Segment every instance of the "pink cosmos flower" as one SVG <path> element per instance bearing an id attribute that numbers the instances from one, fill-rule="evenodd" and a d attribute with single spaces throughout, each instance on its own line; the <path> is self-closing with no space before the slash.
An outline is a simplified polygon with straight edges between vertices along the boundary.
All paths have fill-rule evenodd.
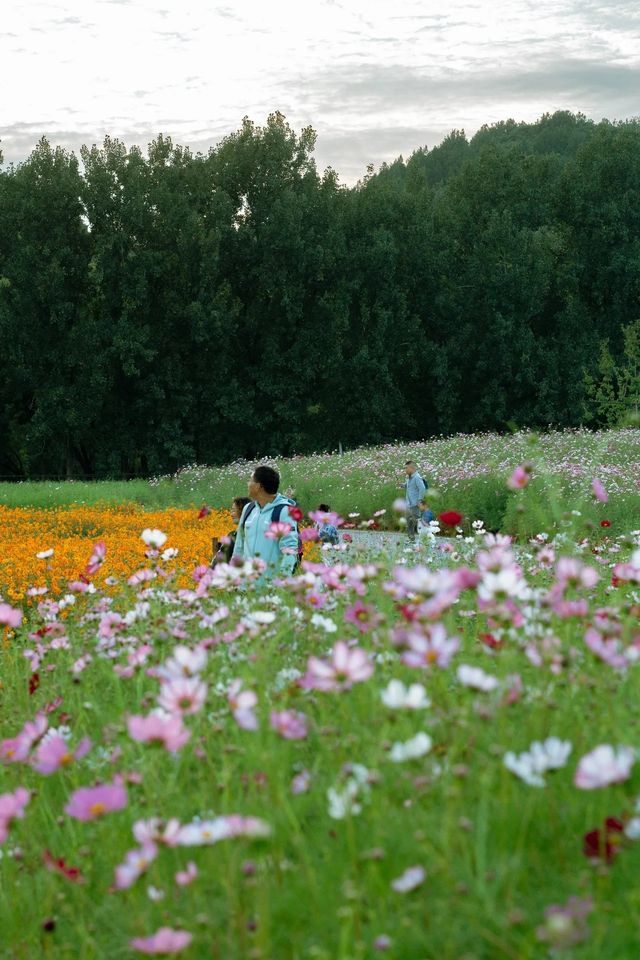
<path id="1" fill-rule="evenodd" d="M 33 761 L 33 766 L 36 771 L 45 775 L 51 774 L 60 768 L 71 764 L 74 760 L 78 760 L 87 754 L 91 747 L 91 741 L 87 736 L 82 739 L 75 751 L 71 751 L 66 740 L 58 734 L 54 734 L 40 743 L 36 751 Z"/>
<path id="2" fill-rule="evenodd" d="M 10 792 L 0 795 L 0 844 L 4 843 L 8 837 L 9 829 L 12 820 L 20 818 L 24 818 L 24 809 L 30 801 L 30 792 L 26 789 L 21 787 L 12 792 Z"/>
<path id="3" fill-rule="evenodd" d="M 197 677 L 184 677 L 179 679 L 171 680 L 163 684 L 158 699 L 159 706 L 171 714 L 179 714 L 183 715 L 194 714 L 200 711 L 206 702 L 207 692 L 207 685 Z"/>
<path id="4" fill-rule="evenodd" d="M 157 575 L 155 571 L 145 568 L 137 571 L 128 578 L 127 583 L 133 586 L 144 583 L 156 578 Z"/>
<path id="5" fill-rule="evenodd" d="M 585 635 L 585 643 L 594 654 L 600 659 L 616 669 L 624 670 L 629 664 L 627 658 L 621 650 L 617 639 L 604 637 L 595 628 L 589 628 Z"/>
<path id="6" fill-rule="evenodd" d="M 277 521 L 270 524 L 268 529 L 263 536 L 268 539 L 279 540 L 291 531 L 294 528 L 289 524 L 282 521 Z"/>
<path id="7" fill-rule="evenodd" d="M 101 541 L 94 545 L 93 551 L 86 568 L 86 576 L 92 576 L 99 571 L 105 560 L 106 554 L 106 545 L 104 541 Z"/>
<path id="8" fill-rule="evenodd" d="M 153 845 L 165 845 L 169 847 L 177 846 L 181 825 L 177 818 L 172 818 L 167 821 L 155 817 L 147 820 L 140 820 L 135 822 L 132 831 L 135 838 L 143 847 Z"/>
<path id="9" fill-rule="evenodd" d="M 183 887 L 191 884 L 198 876 L 198 870 L 196 865 L 193 861 L 189 861 L 185 870 L 176 872 L 175 879 L 176 884 Z"/>
<path id="10" fill-rule="evenodd" d="M 115 890 L 127 889 L 131 887 L 139 877 L 145 873 L 150 865 L 157 856 L 158 851 L 154 844 L 148 844 L 141 848 L 129 851 L 126 853 L 124 862 L 115 868 L 115 877 L 113 886 Z"/>
<path id="11" fill-rule="evenodd" d="M 344 617 L 345 621 L 351 623 L 362 633 L 368 632 L 371 628 L 375 628 L 382 620 L 381 616 L 372 605 L 364 605 L 361 600 L 357 600 L 355 604 L 345 610 Z"/>
<path id="12" fill-rule="evenodd" d="M 149 955 L 168 955 L 177 953 L 188 947 L 193 938 L 192 934 L 185 931 L 177 930 L 162 926 L 155 934 L 146 938 L 133 938 L 130 942 L 130 946 L 140 952 Z"/>
<path id="13" fill-rule="evenodd" d="M 514 490 L 521 489 L 527 486 L 531 478 L 531 466 L 528 464 L 523 464 L 516 467 L 507 481 L 507 488 Z"/>
<path id="14" fill-rule="evenodd" d="M 169 679 L 177 679 L 183 677 L 191 677 L 200 673 L 205 669 L 207 662 L 207 651 L 201 647 L 197 647 L 193 649 L 183 645 L 179 645 L 174 648 L 172 656 L 166 660 L 161 671 L 163 676 L 165 676 Z"/>
<path id="15" fill-rule="evenodd" d="M 592 487 L 592 491 L 597 500 L 603 503 L 607 503 L 609 498 L 608 493 L 599 479 L 593 478 L 591 486 Z"/>
<path id="16" fill-rule="evenodd" d="M 599 746 L 580 759 L 574 778 L 574 785 L 582 789 L 595 789 L 625 781 L 629 778 L 635 757 L 634 751 L 631 747 L 621 746 L 615 749 L 610 744 Z"/>
<path id="17" fill-rule="evenodd" d="M 138 742 L 154 742 L 161 743 L 168 752 L 174 753 L 181 749 L 190 737 L 190 732 L 183 725 L 181 714 L 166 714 L 158 712 L 146 716 L 135 715 L 128 718 L 127 723 L 129 735 Z"/>
<path id="18" fill-rule="evenodd" d="M 75 819 L 82 821 L 90 821 L 106 813 L 123 809 L 127 804 L 127 792 L 121 784 L 106 784 L 95 787 L 80 788 L 71 795 L 69 803 L 64 809 L 67 814 Z"/>
<path id="19" fill-rule="evenodd" d="M 324 691 L 342 691 L 350 689 L 354 683 L 366 681 L 374 673 L 374 665 L 366 651 L 360 648 L 350 648 L 345 641 L 338 641 L 333 648 L 330 661 L 322 660 L 313 656 L 309 658 L 307 666 L 307 673 L 299 682 L 300 686 L 309 689 L 316 689 Z"/>
<path id="20" fill-rule="evenodd" d="M 0 624 L 3 624 L 13 629 L 17 628 L 21 625 L 23 617 L 22 611 L 12 607 L 6 603 L 0 603 Z"/>
<path id="21" fill-rule="evenodd" d="M 270 715 L 270 724 L 272 729 L 281 735 L 284 739 L 297 740 L 305 739 L 308 733 L 307 719 L 304 713 L 292 710 L 286 710 L 279 712 L 273 711 Z"/>
<path id="22" fill-rule="evenodd" d="M 291 791 L 295 796 L 309 791 L 311 783 L 311 774 L 309 770 L 305 769 L 295 775 L 292 780 L 290 786 Z"/>
<path id="23" fill-rule="evenodd" d="M 257 696 L 254 691 L 242 689 L 242 680 L 237 679 L 232 682 L 227 693 L 227 699 L 234 718 L 238 724 L 242 729 L 254 731 L 258 729 L 258 720 L 253 709 L 257 706 L 258 700 Z"/>
<path id="24" fill-rule="evenodd" d="M 556 566 L 556 574 L 558 582 L 563 586 L 574 586 L 589 589 L 593 588 L 599 580 L 599 573 L 593 568 L 585 565 L 577 558 L 564 556 L 559 559 Z"/>
<path id="25" fill-rule="evenodd" d="M 6 762 L 22 762 L 26 760 L 32 748 L 46 733 L 48 726 L 48 720 L 44 714 L 39 712 L 32 721 L 27 721 L 19 734 L 15 737 L 0 742 L 0 759 Z"/>
<path id="26" fill-rule="evenodd" d="M 409 632 L 406 637 L 407 650 L 403 654 L 401 658 L 403 662 L 409 666 L 419 668 L 429 668 L 435 665 L 441 668 L 446 668 L 459 648 L 460 642 L 459 637 L 447 637 L 445 627 L 441 624 L 426 625 L 422 634 L 415 631 Z"/>
<path id="27" fill-rule="evenodd" d="M 344 521 L 337 513 L 330 511 L 324 512 L 326 511 L 315 510 L 317 511 L 310 511 L 308 515 L 310 519 L 321 526 L 327 524 L 337 527 L 341 526 Z"/>

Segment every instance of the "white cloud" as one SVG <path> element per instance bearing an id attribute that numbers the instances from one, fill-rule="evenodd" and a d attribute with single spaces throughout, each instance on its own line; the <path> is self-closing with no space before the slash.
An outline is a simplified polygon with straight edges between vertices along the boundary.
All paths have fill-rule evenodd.
<path id="1" fill-rule="evenodd" d="M 247 0 L 211 5 L 209 1 L 151 0 L 23 0 L 5 10 L 0 48 L 4 75 L 12 77 L 12 94 L 3 103 L 0 132 L 5 160 L 23 160 L 42 132 L 61 145 L 76 149 L 83 142 L 100 142 L 105 133 L 143 145 L 161 131 L 196 149 L 204 149 L 238 127 L 245 113 L 261 123 L 272 110 L 281 109 L 296 128 L 311 123 L 319 132 L 317 155 L 320 168 L 330 162 L 348 183 L 361 176 L 368 162 L 379 163 L 423 145 L 433 146 L 449 129 L 464 127 L 470 135 L 480 124 L 510 117 L 529 120 L 554 109 L 580 110 L 593 117 L 623 118 L 637 113 L 640 13 L 635 3 L 612 0 L 605 6 L 593 0 L 454 0 L 438 9 L 421 0 L 277 0 Z"/>

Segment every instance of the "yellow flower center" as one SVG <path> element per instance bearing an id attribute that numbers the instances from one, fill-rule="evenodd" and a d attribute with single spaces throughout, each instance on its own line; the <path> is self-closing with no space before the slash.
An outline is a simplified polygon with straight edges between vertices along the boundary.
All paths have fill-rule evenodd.
<path id="1" fill-rule="evenodd" d="M 100 802 L 95 802 L 97 803 L 92 804 L 90 808 L 90 813 L 95 816 L 98 816 L 106 812 L 106 807 L 104 803 Z"/>

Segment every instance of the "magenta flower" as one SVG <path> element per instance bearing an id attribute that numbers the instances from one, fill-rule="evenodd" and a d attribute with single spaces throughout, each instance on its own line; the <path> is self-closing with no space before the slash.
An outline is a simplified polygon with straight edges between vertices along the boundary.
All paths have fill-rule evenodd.
<path id="1" fill-rule="evenodd" d="M 65 739 L 57 733 L 40 742 L 32 762 L 34 769 L 45 775 L 51 774 L 60 768 L 68 765 L 86 755 L 91 747 L 91 740 L 86 737 L 81 740 L 75 751 L 70 750 L 69 746 Z"/>
<path id="2" fill-rule="evenodd" d="M 174 753 L 181 749 L 190 737 L 190 733 L 184 726 L 180 714 L 151 713 L 147 716 L 134 715 L 128 718 L 127 725 L 130 737 L 139 742 L 154 742 L 162 744 L 168 752 Z"/>
<path id="3" fill-rule="evenodd" d="M 130 942 L 130 946 L 140 952 L 149 955 L 168 955 L 177 953 L 188 947 L 194 937 L 186 931 L 176 930 L 166 927 L 162 927 L 154 934 L 146 938 L 133 938 Z"/>
<path id="4" fill-rule="evenodd" d="M 81 788 L 73 793 L 68 804 L 64 809 L 67 814 L 75 819 L 82 821 L 88 821 L 93 820 L 106 813 L 123 809 L 127 804 L 127 792 L 121 784 L 106 784 L 95 787 Z"/>
<path id="5" fill-rule="evenodd" d="M 198 877 L 198 870 L 196 865 L 193 861 L 189 861 L 185 870 L 176 872 L 174 880 L 178 886 L 188 886 Z"/>
<path id="6" fill-rule="evenodd" d="M 27 721 L 19 734 L 15 737 L 4 740 L 0 744 L 0 759 L 6 762 L 22 762 L 26 760 L 32 748 L 46 733 L 48 726 L 48 720 L 44 714 L 38 713 L 33 721 Z"/>
<path id="7" fill-rule="evenodd" d="M 597 500 L 603 503 L 607 503 L 609 498 L 608 493 L 599 479 L 593 478 L 591 486 L 592 487 L 592 491 Z"/>
<path id="8" fill-rule="evenodd" d="M 381 616 L 372 605 L 365 605 L 361 600 L 357 600 L 355 604 L 345 610 L 344 617 L 345 621 L 353 624 L 362 633 L 368 632 L 372 628 L 378 625 L 383 620 Z"/>
<path id="9" fill-rule="evenodd" d="M 270 715 L 270 726 L 285 739 L 296 740 L 305 739 L 308 733 L 307 719 L 304 713 L 292 710 L 287 710 L 279 712 L 273 711 Z"/>
<path id="10" fill-rule="evenodd" d="M 6 603 L 0 603 L 0 624 L 3 624 L 13 629 L 17 628 L 21 625 L 23 617 L 22 611 L 12 607 Z"/>
<path id="11" fill-rule="evenodd" d="M 528 464 L 523 464 L 516 467 L 507 481 L 507 488 L 514 490 L 521 489 L 527 486 L 531 478 L 531 466 Z"/>
<path id="12" fill-rule="evenodd" d="M 24 818 L 24 809 L 30 801 L 30 792 L 26 789 L 21 787 L 12 792 L 10 792 L 0 795 L 0 845 L 6 841 L 11 823 L 15 819 Z"/>
<path id="13" fill-rule="evenodd" d="M 337 528 L 343 524 L 344 520 L 336 513 L 332 511 L 325 512 L 325 511 L 316 510 L 308 513 L 309 518 L 321 526 L 327 524 L 331 525 Z"/>
<path id="14" fill-rule="evenodd" d="M 609 638 L 603 637 L 601 633 L 594 628 L 590 628 L 586 631 L 585 638 L 585 643 L 596 656 L 603 661 L 616 669 L 625 669 L 630 664 L 626 656 L 620 649 L 619 641 L 615 638 Z"/>
<path id="15" fill-rule="evenodd" d="M 93 551 L 86 568 L 86 576 L 92 576 L 99 571 L 104 562 L 106 555 L 106 546 L 103 540 L 94 545 Z"/>
<path id="16" fill-rule="evenodd" d="M 402 661 L 409 666 L 419 668 L 429 668 L 435 665 L 441 668 L 446 668 L 461 644 L 458 637 L 447 637 L 445 627 L 441 624 L 427 625 L 422 633 L 411 631 L 406 636 L 407 649 L 401 657 Z"/>
<path id="17" fill-rule="evenodd" d="M 324 691 L 342 691 L 350 689 L 354 683 L 366 681 L 373 674 L 374 666 L 367 652 L 360 648 L 350 648 L 345 641 L 338 641 L 333 648 L 330 661 L 322 660 L 316 657 L 310 657 L 307 666 L 307 673 L 299 682 L 302 687 L 309 689 L 316 689 Z"/>
<path id="18" fill-rule="evenodd" d="M 227 695 L 228 702 L 235 720 L 242 729 L 254 731 L 258 729 L 258 720 L 253 709 L 257 706 L 258 698 L 254 691 L 246 690 L 242 690 L 242 680 L 236 679 L 232 683 L 228 690 Z"/>

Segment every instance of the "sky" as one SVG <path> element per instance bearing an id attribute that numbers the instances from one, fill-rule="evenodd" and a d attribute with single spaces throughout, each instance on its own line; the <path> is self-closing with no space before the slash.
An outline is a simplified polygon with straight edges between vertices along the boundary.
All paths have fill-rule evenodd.
<path id="1" fill-rule="evenodd" d="M 240 125 L 245 114 L 261 125 L 271 111 L 280 110 L 296 130 L 311 124 L 318 132 L 316 159 L 320 171 L 330 164 L 348 185 L 363 175 L 367 165 L 409 156 L 416 148 L 436 146 L 451 129 L 464 129 L 469 137 L 482 125 L 504 120 L 534 121 L 544 113 L 562 109 L 586 114 L 590 118 L 626 119 L 640 114 L 640 4 L 635 0 L 438 0 L 130 0 L 19 0 L 4 8 L 0 48 L 4 94 L 0 102 L 0 146 L 6 163 L 24 161 L 43 133 L 54 143 L 77 151 L 82 144 L 101 143 L 106 134 L 144 147 L 160 132 L 202 153 Z"/>

